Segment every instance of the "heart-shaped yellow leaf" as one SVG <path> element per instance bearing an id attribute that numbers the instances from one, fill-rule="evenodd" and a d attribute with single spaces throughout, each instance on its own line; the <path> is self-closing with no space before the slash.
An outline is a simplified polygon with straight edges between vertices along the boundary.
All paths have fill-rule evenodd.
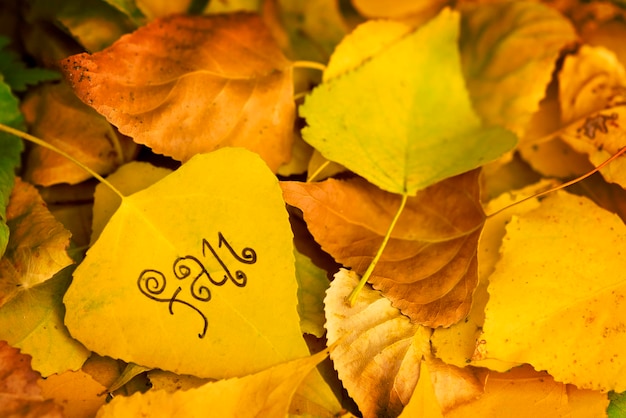
<path id="1" fill-rule="evenodd" d="M 292 234 L 276 177 L 256 154 L 243 149 L 227 148 L 212 153 L 197 155 L 175 172 L 153 185 L 125 198 L 78 269 L 64 300 L 67 310 L 66 323 L 73 336 L 97 353 L 150 367 L 203 377 L 221 378 L 248 374 L 308 354 L 300 329 L 297 311 L 297 283 L 295 278 Z"/>

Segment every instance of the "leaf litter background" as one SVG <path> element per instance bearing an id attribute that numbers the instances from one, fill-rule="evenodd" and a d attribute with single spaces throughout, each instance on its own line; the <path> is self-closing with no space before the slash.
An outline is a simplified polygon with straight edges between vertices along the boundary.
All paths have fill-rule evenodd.
<path id="1" fill-rule="evenodd" d="M 192 2 L 40 1 L 2 3 L 0 123 L 31 132 L 106 177 L 115 191 L 52 150 L 0 134 L 0 388 L 0 415 L 29 417 L 198 416 L 210 412 L 223 416 L 389 416 L 464 417 L 469 416 L 626 417 L 626 314 L 623 251 L 626 236 L 623 156 L 575 186 L 498 211 L 510 204 L 588 172 L 626 145 L 623 127 L 626 78 L 625 13 L 616 2 L 399 2 L 381 8 L 379 1 L 357 0 Z M 351 306 L 346 299 L 390 235 L 369 283 Z M 227 254 L 251 255 L 255 263 L 236 263 Z"/>

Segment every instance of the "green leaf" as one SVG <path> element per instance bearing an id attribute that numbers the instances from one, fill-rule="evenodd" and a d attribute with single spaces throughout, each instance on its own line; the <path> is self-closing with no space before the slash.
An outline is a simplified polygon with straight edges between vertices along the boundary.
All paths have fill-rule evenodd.
<path id="1" fill-rule="evenodd" d="M 13 91 L 25 91 L 28 85 L 34 85 L 40 82 L 59 79 L 61 75 L 58 72 L 41 68 L 27 68 L 16 53 L 7 48 L 8 44 L 10 43 L 10 39 L 0 35 L 0 74 L 4 76 L 4 80 L 10 87 Z"/>
<path id="2" fill-rule="evenodd" d="M 0 257 L 5 252 L 9 237 L 9 229 L 6 223 L 6 210 L 14 183 L 15 177 L 15 171 L 20 163 L 20 155 L 23 149 L 23 144 L 20 139 L 6 133 L 0 131 Z M 19 104 L 17 99 L 11 92 L 9 85 L 3 81 L 0 76 L 0 123 L 1 123 L 17 128 L 23 128 L 23 122 L 22 116 L 19 110 Z"/>
<path id="3" fill-rule="evenodd" d="M 439 181 L 475 168 L 495 159 L 515 146 L 516 137 L 500 127 L 484 128 L 473 110 L 462 73 L 457 41 L 459 33 L 460 14 L 446 9 L 426 25 L 386 47 L 355 70 L 321 84 L 307 98 L 300 111 L 309 126 L 303 129 L 303 138 L 330 160 L 338 162 L 383 189 L 395 193 L 413 195 L 419 190 Z"/>
<path id="4" fill-rule="evenodd" d="M 610 392 L 608 395 L 610 402 L 609 406 L 607 410 L 608 418 L 626 418 L 626 392 L 620 393 Z"/>

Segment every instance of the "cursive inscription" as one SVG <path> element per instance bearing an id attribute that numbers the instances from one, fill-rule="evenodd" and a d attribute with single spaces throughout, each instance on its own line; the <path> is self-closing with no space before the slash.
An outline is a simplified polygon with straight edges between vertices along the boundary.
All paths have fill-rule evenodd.
<path id="1" fill-rule="evenodd" d="M 222 248 L 228 251 L 237 262 L 248 265 L 256 263 L 257 259 L 256 251 L 249 247 L 245 247 L 240 254 L 230 245 L 222 233 L 218 231 L 218 238 L 217 249 L 212 246 L 207 239 L 202 239 L 202 245 L 201 249 L 202 259 L 191 255 L 175 258 L 172 267 L 173 276 L 176 280 L 169 281 L 163 272 L 153 269 L 144 269 L 140 274 L 137 281 L 137 285 L 141 293 L 154 301 L 167 303 L 170 315 L 174 315 L 174 305 L 178 304 L 186 306 L 199 314 L 203 321 L 202 330 L 198 335 L 199 338 L 205 338 L 208 327 L 208 319 L 200 308 L 202 303 L 210 302 L 212 295 L 211 286 L 222 286 L 229 282 L 238 287 L 245 287 L 248 281 L 246 273 L 240 269 L 234 270 L 234 275 L 218 252 Z M 216 279 L 210 274 L 206 267 L 206 262 L 210 257 L 214 258 L 219 264 L 224 273 L 222 278 Z"/>

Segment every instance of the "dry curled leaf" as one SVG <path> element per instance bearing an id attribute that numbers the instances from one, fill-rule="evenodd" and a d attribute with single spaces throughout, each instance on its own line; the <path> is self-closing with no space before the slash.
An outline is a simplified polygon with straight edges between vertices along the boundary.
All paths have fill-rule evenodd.
<path id="1" fill-rule="evenodd" d="M 477 269 L 476 254 L 478 237 L 483 224 L 484 215 L 478 199 L 478 171 L 473 171 L 438 183 L 418 192 L 416 197 L 410 197 L 387 246 L 369 281 L 392 301 L 393 305 L 413 320 L 427 326 L 449 326 L 462 318 L 469 312 L 472 294 L 477 284 Z M 383 191 L 361 179 L 339 180 L 331 179 L 318 183 L 281 182 L 286 202 L 301 209 L 308 227 L 318 243 L 340 263 L 353 269 L 360 274 L 364 273 L 379 248 L 399 204 L 400 196 Z"/>
<path id="2" fill-rule="evenodd" d="M 184 161 L 196 154 L 227 146 L 245 147 L 259 154 L 274 172 L 290 158 L 295 110 L 293 95 L 291 64 L 284 56 L 257 15 L 244 12 L 225 15 L 205 16 L 174 15 L 158 19 L 119 40 L 109 48 L 98 53 L 74 55 L 62 61 L 62 69 L 79 98 L 102 114 L 124 134 L 162 154 Z"/>
<path id="3" fill-rule="evenodd" d="M 355 272 L 341 269 L 335 276 L 325 299 L 327 338 L 330 345 L 336 344 L 331 352 L 331 357 L 345 388 L 358 405 L 364 417 L 392 417 L 400 414 L 412 395 L 419 378 L 419 367 L 422 357 L 430 351 L 429 341 L 431 330 L 413 323 L 396 309 L 378 292 L 364 287 L 361 296 L 352 308 L 346 303 L 345 298 L 359 281 Z"/>
<path id="4" fill-rule="evenodd" d="M 70 241 L 70 233 L 51 215 L 36 189 L 31 185 L 17 178 L 10 200 L 7 210 L 7 223 L 10 229 L 11 233 L 5 256 L 0 259 L 0 303 L 1 306 L 21 292 L 49 279 L 59 271 L 73 262 L 67 254 L 66 249 Z"/>

